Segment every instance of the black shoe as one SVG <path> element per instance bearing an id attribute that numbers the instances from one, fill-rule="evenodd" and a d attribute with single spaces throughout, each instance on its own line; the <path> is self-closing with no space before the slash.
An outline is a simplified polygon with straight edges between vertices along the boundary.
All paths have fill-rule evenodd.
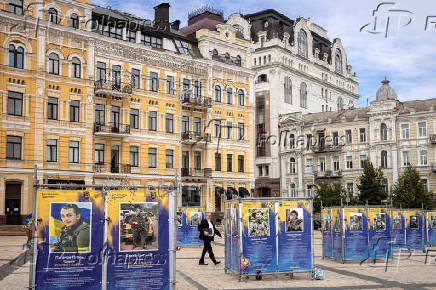
<path id="1" fill-rule="evenodd" d="M 209 265 L 203 262 L 199 262 L 199 265 Z"/>
<path id="2" fill-rule="evenodd" d="M 213 264 L 217 265 L 221 263 L 221 261 L 217 261 Z"/>

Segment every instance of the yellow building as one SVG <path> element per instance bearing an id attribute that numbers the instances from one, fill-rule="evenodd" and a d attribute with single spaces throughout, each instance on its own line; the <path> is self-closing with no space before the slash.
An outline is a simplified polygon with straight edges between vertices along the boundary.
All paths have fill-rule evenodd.
<path id="1" fill-rule="evenodd" d="M 0 134 L 0 224 L 18 224 L 31 210 L 31 200 L 33 169 L 37 164 L 39 182 L 114 185 L 120 184 L 147 185 L 168 184 L 174 182 L 176 175 L 182 178 L 179 206 L 201 206 L 213 211 L 220 211 L 222 189 L 242 193 L 249 192 L 253 187 L 252 127 L 253 109 L 251 74 L 247 66 L 250 41 L 238 32 L 237 25 L 242 19 L 236 15 L 216 24 L 217 29 L 205 26 L 187 33 L 179 29 L 179 21 L 169 22 L 169 5 L 165 3 L 156 6 L 154 22 L 136 18 L 128 14 L 92 5 L 87 1 L 71 1 L 68 5 L 61 1 L 46 1 L 33 5 L 21 0 L 1 0 L 0 5 L 0 40 L 2 47 L 0 54 L 0 84 L 2 109 Z M 224 56 L 217 61 L 217 56 L 208 50 L 213 44 Z M 232 105 L 218 100 L 217 86 L 221 87 L 222 100 L 232 99 Z M 217 130 L 231 138 L 217 138 Z M 220 151 L 222 167 L 217 166 Z M 206 11 L 195 16 L 207 15 Z"/>

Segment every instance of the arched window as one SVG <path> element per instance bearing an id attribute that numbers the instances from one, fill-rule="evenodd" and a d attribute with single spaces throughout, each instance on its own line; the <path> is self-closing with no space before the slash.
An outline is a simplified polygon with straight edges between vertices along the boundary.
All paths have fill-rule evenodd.
<path id="1" fill-rule="evenodd" d="M 340 49 L 337 48 L 336 50 L 335 57 L 335 71 L 340 74 L 342 74 L 342 55 Z"/>
<path id="2" fill-rule="evenodd" d="M 291 174 L 295 174 L 296 172 L 296 165 L 295 158 L 291 157 L 290 160 L 290 172 Z"/>
<path id="3" fill-rule="evenodd" d="M 22 15 L 23 13 L 23 0 L 9 0 L 9 12 L 16 14 Z"/>
<path id="4" fill-rule="evenodd" d="M 388 166 L 388 164 L 387 151 L 383 150 L 381 152 L 381 164 L 380 162 L 381 168 L 387 168 Z"/>
<path id="5" fill-rule="evenodd" d="M 77 78 L 81 78 L 81 62 L 77 57 L 73 57 L 72 60 L 72 77 Z"/>
<path id="6" fill-rule="evenodd" d="M 80 28 L 79 27 L 79 18 L 77 14 L 76 13 L 72 13 L 70 17 L 70 26 L 76 29 Z"/>
<path id="7" fill-rule="evenodd" d="M 382 141 L 386 141 L 387 139 L 388 132 L 387 131 L 387 127 L 385 123 L 381 123 L 380 128 L 380 140 Z"/>
<path id="8" fill-rule="evenodd" d="M 307 57 L 307 36 L 306 32 L 302 29 L 300 29 L 300 31 L 298 33 L 298 54 L 304 57 Z"/>
<path id="9" fill-rule="evenodd" d="M 296 197 L 296 188 L 295 183 L 291 183 L 290 186 L 290 197 Z"/>
<path id="10" fill-rule="evenodd" d="M 229 87 L 227 89 L 227 104 L 232 104 L 232 103 L 233 99 L 232 101 L 233 95 L 232 89 L 233 88 Z"/>
<path id="11" fill-rule="evenodd" d="M 24 67 L 24 49 L 21 47 L 17 47 L 13 44 L 10 44 L 9 47 L 9 66 L 12 67 L 23 69 Z"/>
<path id="12" fill-rule="evenodd" d="M 307 85 L 303 82 L 300 87 L 300 106 L 304 108 L 307 108 Z"/>
<path id="13" fill-rule="evenodd" d="M 58 11 L 54 8 L 49 8 L 48 13 L 48 21 L 54 23 L 58 23 Z"/>
<path id="14" fill-rule="evenodd" d="M 212 54 L 212 59 L 214 60 L 218 60 L 219 56 L 218 55 L 218 51 L 215 49 L 213 49 Z"/>
<path id="15" fill-rule="evenodd" d="M 55 53 L 51 53 L 49 56 L 49 72 L 50 74 L 54 74 L 59 75 L 59 56 Z"/>
<path id="16" fill-rule="evenodd" d="M 240 106 L 244 106 L 245 104 L 245 95 L 243 90 L 241 88 L 238 92 L 238 105 Z"/>
<path id="17" fill-rule="evenodd" d="M 344 105 L 343 100 L 340 96 L 337 100 L 337 110 L 342 110 L 344 109 Z"/>
<path id="18" fill-rule="evenodd" d="M 231 62 L 230 55 L 227 51 L 225 54 L 225 61 L 226 63 L 230 63 Z"/>
<path id="19" fill-rule="evenodd" d="M 241 57 L 242 56 L 238 55 L 236 57 L 235 63 L 237 66 L 241 66 L 242 62 Z"/>
<path id="20" fill-rule="evenodd" d="M 215 101 L 217 102 L 221 102 L 221 87 L 218 85 L 216 85 L 215 88 Z"/>
<path id="21" fill-rule="evenodd" d="M 290 77 L 286 76 L 285 76 L 284 81 L 284 101 L 287 103 L 292 104 L 292 83 Z"/>

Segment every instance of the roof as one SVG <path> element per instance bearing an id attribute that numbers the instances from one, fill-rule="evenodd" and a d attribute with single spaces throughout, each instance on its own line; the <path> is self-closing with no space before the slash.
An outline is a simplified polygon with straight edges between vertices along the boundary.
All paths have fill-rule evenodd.
<path id="1" fill-rule="evenodd" d="M 283 20 L 289 22 L 293 24 L 294 22 L 295 21 L 291 19 L 283 14 L 279 13 L 277 10 L 273 9 L 267 9 L 265 10 L 264 10 L 250 14 L 243 15 L 244 18 L 247 19 L 259 17 L 262 17 L 268 14 L 273 14 L 277 16 Z"/>
<path id="2" fill-rule="evenodd" d="M 189 21 L 191 24 L 187 26 L 180 29 L 180 31 L 186 35 L 190 35 L 201 29 L 207 29 L 213 31 L 217 30 L 216 29 L 216 25 L 219 24 L 224 23 L 224 19 L 223 18 L 211 13 L 207 12 L 204 13 L 200 15 L 198 15 Z"/>
<path id="3" fill-rule="evenodd" d="M 382 81 L 382 86 L 377 90 L 376 94 L 376 98 L 377 100 L 388 99 L 392 99 L 397 100 L 398 98 L 398 97 L 395 91 L 392 87 L 389 86 L 389 80 L 386 79 Z"/>

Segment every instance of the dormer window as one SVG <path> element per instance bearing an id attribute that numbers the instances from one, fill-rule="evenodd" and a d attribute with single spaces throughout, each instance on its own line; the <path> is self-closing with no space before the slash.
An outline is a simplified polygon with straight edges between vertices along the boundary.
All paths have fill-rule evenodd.
<path id="1" fill-rule="evenodd" d="M 77 14 L 76 13 L 72 13 L 70 17 L 70 26 L 73 28 L 78 29 L 79 27 L 79 18 Z"/>
<path id="2" fill-rule="evenodd" d="M 180 40 L 175 40 L 175 43 L 177 48 L 179 52 L 179 53 L 184 54 L 189 54 L 189 44 L 187 42 Z"/>
<path id="3" fill-rule="evenodd" d="M 212 59 L 214 60 L 218 60 L 219 59 L 218 52 L 216 49 L 213 49 L 212 54 Z"/>
<path id="4" fill-rule="evenodd" d="M 56 9 L 52 8 L 51 7 L 48 11 L 48 18 L 49 22 L 51 22 L 57 24 L 58 22 L 58 11 Z"/>
<path id="5" fill-rule="evenodd" d="M 298 34 L 298 53 L 300 56 L 307 57 L 307 36 L 306 32 L 302 29 L 301 28 Z"/>
<path id="6" fill-rule="evenodd" d="M 235 64 L 238 66 L 241 66 L 242 62 L 241 57 L 240 55 L 237 55 L 235 60 Z"/>
<path id="7" fill-rule="evenodd" d="M 342 74 L 342 55 L 340 49 L 337 48 L 336 50 L 335 57 L 335 71 L 340 74 Z"/>
<path id="8" fill-rule="evenodd" d="M 244 33 L 244 28 L 240 25 L 239 24 L 236 24 L 232 26 L 243 35 Z"/>

